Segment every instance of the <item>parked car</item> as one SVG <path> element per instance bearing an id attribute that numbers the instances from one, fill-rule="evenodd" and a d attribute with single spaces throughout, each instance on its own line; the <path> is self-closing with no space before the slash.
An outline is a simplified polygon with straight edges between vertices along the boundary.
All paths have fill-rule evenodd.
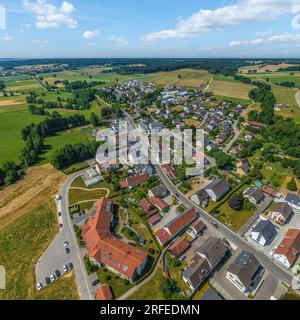
<path id="1" fill-rule="evenodd" d="M 51 281 L 49 277 L 47 277 L 45 278 L 45 282 L 48 286 L 51 282 Z"/>
<path id="2" fill-rule="evenodd" d="M 69 242 L 68 241 L 64 241 L 64 247 L 68 247 L 69 246 Z"/>
<path id="3" fill-rule="evenodd" d="M 36 288 L 37 286 L 37 290 L 41 290 L 43 287 L 42 283 L 37 283 Z"/>
<path id="4" fill-rule="evenodd" d="M 99 280 L 95 280 L 92 284 L 92 286 L 95 286 L 99 284 L 101 282 Z"/>
<path id="5" fill-rule="evenodd" d="M 61 229 L 63 228 L 63 224 L 61 224 L 59 225 Z"/>
<path id="6" fill-rule="evenodd" d="M 68 265 L 64 265 L 63 267 L 63 271 L 66 272 L 69 270 Z"/>
<path id="7" fill-rule="evenodd" d="M 73 265 L 74 264 L 70 263 L 68 265 L 69 270 L 72 270 L 73 269 Z"/>
<path id="8" fill-rule="evenodd" d="M 61 218 L 62 214 L 61 212 L 60 212 L 58 212 L 58 216 L 60 216 Z"/>
<path id="9" fill-rule="evenodd" d="M 70 252 L 70 248 L 66 247 L 65 250 L 68 255 Z"/>
<path id="10" fill-rule="evenodd" d="M 59 270 L 58 271 L 57 269 L 54 273 L 57 279 L 58 278 L 62 275 L 61 274 Z"/>
<path id="11" fill-rule="evenodd" d="M 185 261 L 186 256 L 181 256 L 180 258 L 179 256 L 179 260 L 181 263 L 184 259 Z"/>
<path id="12" fill-rule="evenodd" d="M 56 279 L 55 273 L 54 275 L 53 273 L 50 277 L 51 282 L 54 282 Z"/>

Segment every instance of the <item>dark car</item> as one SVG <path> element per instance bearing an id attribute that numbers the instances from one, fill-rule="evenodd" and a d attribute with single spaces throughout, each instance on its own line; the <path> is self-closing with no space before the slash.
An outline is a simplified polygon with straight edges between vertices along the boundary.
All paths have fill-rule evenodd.
<path id="1" fill-rule="evenodd" d="M 60 212 L 58 212 L 58 216 L 62 216 L 62 213 Z"/>
<path id="2" fill-rule="evenodd" d="M 61 275 L 61 274 L 59 270 L 56 270 L 54 273 L 58 279 Z"/>
<path id="3" fill-rule="evenodd" d="M 65 250 L 68 255 L 70 252 L 70 248 L 66 247 Z"/>
<path id="4" fill-rule="evenodd" d="M 72 270 L 73 269 L 73 265 L 74 264 L 70 263 L 68 265 L 69 270 Z"/>
<path id="5" fill-rule="evenodd" d="M 45 278 L 45 282 L 48 286 L 51 282 L 51 281 L 49 277 L 47 277 Z"/>
<path id="6" fill-rule="evenodd" d="M 95 280 L 92 284 L 92 286 L 95 286 L 99 284 L 101 282 L 99 280 Z"/>

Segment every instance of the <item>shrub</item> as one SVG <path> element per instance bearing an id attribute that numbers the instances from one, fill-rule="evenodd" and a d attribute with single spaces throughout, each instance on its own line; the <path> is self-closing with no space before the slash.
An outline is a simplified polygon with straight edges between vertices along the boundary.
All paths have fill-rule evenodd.
<path id="1" fill-rule="evenodd" d="M 231 197 L 228 202 L 229 207 L 233 209 L 233 210 L 240 211 L 243 209 L 244 203 L 244 199 L 242 195 L 236 195 L 232 197 Z"/>

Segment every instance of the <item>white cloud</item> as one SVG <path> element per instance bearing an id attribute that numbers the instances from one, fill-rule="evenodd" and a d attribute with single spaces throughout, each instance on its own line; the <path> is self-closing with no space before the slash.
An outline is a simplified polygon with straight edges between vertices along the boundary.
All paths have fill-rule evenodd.
<path id="1" fill-rule="evenodd" d="M 125 46 L 129 45 L 129 43 L 126 39 L 119 37 L 114 36 L 110 36 L 108 39 L 114 43 L 119 46 Z"/>
<path id="2" fill-rule="evenodd" d="M 72 18 L 71 15 L 75 9 L 73 5 L 67 1 L 63 1 L 61 5 L 58 7 L 54 5 L 47 0 L 37 0 L 32 2 L 29 0 L 24 0 L 22 1 L 24 8 L 36 14 L 36 27 L 41 29 L 56 28 L 61 27 L 59 26 L 65 25 L 69 28 L 75 28 L 77 25 L 77 21 Z"/>
<path id="3" fill-rule="evenodd" d="M 41 48 L 46 47 L 48 45 L 48 41 L 47 40 L 37 39 L 33 39 L 30 41 L 36 45 Z"/>
<path id="4" fill-rule="evenodd" d="M 229 43 L 229 47 L 249 46 L 264 45 L 276 43 L 285 43 L 300 42 L 300 34 L 296 34 L 284 33 L 285 34 L 274 35 L 262 38 L 259 38 L 251 40 L 246 40 L 232 41 Z"/>
<path id="5" fill-rule="evenodd" d="M 83 34 L 83 38 L 88 39 L 92 39 L 96 37 L 100 34 L 100 32 L 96 30 L 92 31 L 85 31 Z"/>
<path id="6" fill-rule="evenodd" d="M 10 41 L 14 40 L 14 37 L 10 35 L 7 35 L 1 38 L 5 41 Z"/>
<path id="7" fill-rule="evenodd" d="M 299 0 L 241 0 L 234 4 L 225 6 L 212 10 L 201 10 L 193 14 L 189 17 L 185 19 L 181 19 L 180 21 L 174 29 L 162 30 L 157 32 L 151 33 L 144 37 L 144 40 L 149 41 L 154 41 L 159 39 L 180 38 L 191 36 L 195 36 L 201 33 L 215 30 L 219 30 L 228 27 L 236 26 L 243 23 L 250 23 L 256 21 L 276 20 L 279 17 L 287 13 L 292 13 L 295 7 L 299 4 Z"/>

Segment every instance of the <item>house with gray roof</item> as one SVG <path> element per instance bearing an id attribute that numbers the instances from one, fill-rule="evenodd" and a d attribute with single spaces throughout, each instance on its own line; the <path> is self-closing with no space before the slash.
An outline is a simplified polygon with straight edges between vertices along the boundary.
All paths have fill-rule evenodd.
<path id="1" fill-rule="evenodd" d="M 239 290 L 243 293 L 248 295 L 258 288 L 262 282 L 262 278 L 261 277 L 264 270 L 262 266 L 261 266 L 259 262 L 253 254 L 246 251 L 242 251 L 235 260 L 229 267 L 227 271 L 226 278 Z"/>
<path id="2" fill-rule="evenodd" d="M 289 218 L 290 218 L 293 213 L 293 210 L 291 206 L 286 202 L 278 202 L 273 209 L 269 212 L 268 217 L 271 220 L 280 225 L 284 225 Z"/>
<path id="3" fill-rule="evenodd" d="M 226 194 L 230 191 L 231 187 L 228 181 L 220 179 L 217 179 L 208 185 L 205 189 L 211 199 L 216 202 L 223 198 Z"/>
<path id="4" fill-rule="evenodd" d="M 263 191 L 259 189 L 255 188 L 248 188 L 244 193 L 244 197 L 249 199 L 250 202 L 256 205 L 263 201 L 265 197 Z"/>
<path id="5" fill-rule="evenodd" d="M 252 240 L 253 240 L 262 246 L 265 246 L 271 243 L 275 236 L 276 236 L 277 232 L 275 227 L 271 221 L 266 219 L 260 219 L 258 223 L 253 227 L 250 233 L 250 236 Z"/>
<path id="6" fill-rule="evenodd" d="M 298 210 L 300 210 L 300 197 L 296 195 L 290 193 L 288 194 L 287 195 L 285 200 L 289 203 L 289 205 Z"/>
<path id="7" fill-rule="evenodd" d="M 190 264 L 186 268 L 183 273 L 183 279 L 194 292 L 202 283 L 205 279 L 214 269 L 220 262 L 226 254 L 228 249 L 227 248 L 221 239 L 214 237 L 210 237 L 200 246 L 196 252 L 195 256 Z"/>

